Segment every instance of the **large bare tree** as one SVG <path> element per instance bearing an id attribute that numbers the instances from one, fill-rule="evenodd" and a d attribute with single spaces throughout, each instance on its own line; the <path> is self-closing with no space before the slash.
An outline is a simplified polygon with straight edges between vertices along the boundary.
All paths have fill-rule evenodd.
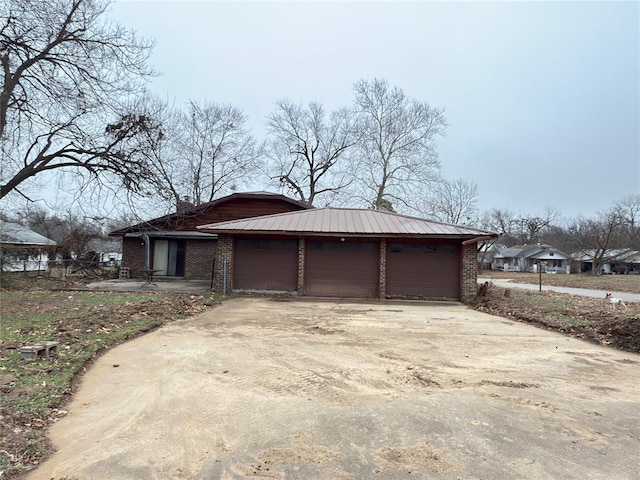
<path id="1" fill-rule="evenodd" d="M 416 201 L 422 192 L 438 180 L 439 164 L 435 139 L 444 133 L 446 126 L 443 110 L 432 107 L 429 104 L 408 98 L 402 90 L 396 87 L 391 87 L 386 80 L 375 79 L 371 81 L 361 80 L 354 85 L 355 107 L 359 131 L 358 154 L 357 176 L 361 195 L 373 209 L 392 209 L 396 206 L 417 209 Z"/>
<path id="2" fill-rule="evenodd" d="M 242 110 L 231 105 L 208 102 L 197 102 L 191 101 L 186 109 L 178 114 L 176 142 L 182 154 L 178 160 L 186 166 L 176 180 L 179 190 L 196 205 L 210 201 L 219 196 L 233 192 L 242 185 L 247 184 L 256 173 L 259 150 L 253 137 L 246 126 L 247 119 Z"/>
<path id="3" fill-rule="evenodd" d="M 6 0 L 0 3 L 0 65 L 2 72 L 0 91 L 0 142 L 2 165 L 0 176 L 0 199 L 14 191 L 19 191 L 31 180 L 45 172 L 72 167 L 97 178 L 104 172 L 116 174 L 130 188 L 136 188 L 147 171 L 144 157 L 133 155 L 131 149 L 132 139 L 142 131 L 154 127 L 146 113 L 129 110 L 130 100 L 141 91 L 148 76 L 153 73 L 145 65 L 152 45 L 106 17 L 107 1 L 97 0 Z"/>
<path id="4" fill-rule="evenodd" d="M 352 115 L 347 109 L 336 110 L 327 115 L 322 105 L 312 102 L 306 106 L 295 104 L 288 100 L 281 100 L 276 103 L 276 108 L 268 117 L 267 121 L 269 137 L 266 152 L 270 161 L 267 167 L 267 174 L 300 200 L 312 204 L 316 203 L 321 196 L 329 204 L 332 197 L 340 194 L 349 185 L 348 166 L 344 162 L 356 139 Z"/>

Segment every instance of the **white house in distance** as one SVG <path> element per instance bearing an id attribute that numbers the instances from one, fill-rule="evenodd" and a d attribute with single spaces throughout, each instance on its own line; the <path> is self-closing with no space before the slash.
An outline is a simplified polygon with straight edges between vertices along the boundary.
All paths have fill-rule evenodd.
<path id="1" fill-rule="evenodd" d="M 640 252 L 630 249 L 613 249 L 606 252 L 603 256 L 603 262 L 598 273 L 605 274 L 640 274 Z M 598 252 L 592 249 L 590 250 L 582 250 L 571 255 L 577 266 L 579 272 L 589 272 L 593 270 L 593 260 Z"/>
<path id="2" fill-rule="evenodd" d="M 0 220 L 0 244 L 2 260 L 2 270 L 11 272 L 26 271 L 36 271 L 47 270 L 48 266 L 48 256 L 45 249 L 56 245 L 56 242 L 35 232 L 24 226 L 17 223 L 9 222 Z"/>
<path id="3" fill-rule="evenodd" d="M 493 257 L 492 266 L 493 270 L 499 270 L 515 272 L 538 272 L 538 265 L 543 262 L 543 272 L 550 273 L 570 273 L 571 257 L 549 245 L 543 244 L 533 244 L 531 245 L 519 245 L 500 249 Z"/>

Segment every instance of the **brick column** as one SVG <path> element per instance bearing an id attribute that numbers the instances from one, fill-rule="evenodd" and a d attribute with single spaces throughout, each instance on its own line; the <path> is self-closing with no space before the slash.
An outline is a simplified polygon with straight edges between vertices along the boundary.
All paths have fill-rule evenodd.
<path id="1" fill-rule="evenodd" d="M 380 239 L 379 252 L 379 281 L 378 292 L 380 300 L 386 298 L 386 254 L 387 250 L 386 247 L 387 243 L 385 238 Z"/>
<path id="2" fill-rule="evenodd" d="M 227 266 L 227 274 L 226 293 L 230 294 L 232 290 L 233 264 L 233 236 L 220 234 L 218 238 L 216 251 L 214 281 L 214 290 L 219 293 L 224 293 L 224 279 L 225 263 Z"/>
<path id="3" fill-rule="evenodd" d="M 477 243 L 474 242 L 466 245 L 462 244 L 462 264 L 461 287 L 461 299 L 464 303 L 473 300 L 477 295 Z"/>
<path id="4" fill-rule="evenodd" d="M 306 243 L 304 237 L 300 237 L 298 241 L 298 266 L 297 289 L 297 293 L 301 296 L 305 295 L 304 280 L 305 282 L 305 255 Z"/>

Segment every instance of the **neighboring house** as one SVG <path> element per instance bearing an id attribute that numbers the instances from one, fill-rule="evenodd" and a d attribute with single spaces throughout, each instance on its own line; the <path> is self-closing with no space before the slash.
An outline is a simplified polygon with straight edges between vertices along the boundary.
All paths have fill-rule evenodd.
<path id="1" fill-rule="evenodd" d="M 467 299 L 475 297 L 477 290 L 477 242 L 498 238 L 496 233 L 375 210 L 332 208 L 319 208 L 199 226 L 199 230 L 218 235 L 216 264 L 215 289 L 224 293 L 237 290 L 294 292 L 300 295 L 335 297 L 447 299 Z"/>
<path id="2" fill-rule="evenodd" d="M 640 274 L 640 252 L 630 249 L 613 249 L 606 252 L 603 256 L 603 263 L 600 269 L 600 273 L 605 274 L 610 274 L 614 273 L 621 274 Z M 575 265 L 575 270 L 579 272 L 591 272 L 593 269 L 593 260 L 596 254 L 596 250 L 582 250 L 571 255 Z"/>
<path id="3" fill-rule="evenodd" d="M 506 245 L 498 244 L 492 241 L 481 244 L 479 248 L 477 257 L 478 261 L 479 269 L 482 271 L 489 270 L 493 270 L 494 259 L 495 255 L 500 252 L 501 249 L 506 248 Z"/>
<path id="4" fill-rule="evenodd" d="M 38 271 L 47 270 L 48 264 L 48 255 L 45 249 L 56 246 L 56 242 L 35 232 L 24 226 L 17 223 L 0 221 L 0 244 L 2 267 L 2 271 Z"/>
<path id="5" fill-rule="evenodd" d="M 98 238 L 90 240 L 87 247 L 90 252 L 95 252 L 95 257 L 101 267 L 115 267 L 120 266 L 122 259 L 122 242 L 117 239 L 111 239 Z"/>
<path id="6" fill-rule="evenodd" d="M 531 245 L 519 245 L 500 249 L 494 256 L 492 266 L 493 270 L 501 270 L 515 272 L 538 272 L 538 266 L 540 262 L 544 262 L 544 272 L 549 273 L 570 273 L 570 263 L 571 257 L 553 247 L 545 244 L 533 244 Z"/>
<path id="7" fill-rule="evenodd" d="M 111 232 L 110 236 L 122 237 L 122 257 L 121 266 L 129 269 L 132 276 L 143 276 L 148 270 L 153 270 L 155 276 L 182 277 L 192 279 L 210 279 L 214 268 L 213 264 L 216 253 L 217 235 L 197 230 L 198 225 L 207 224 L 270 214 L 313 208 L 307 204 L 279 194 L 263 192 L 236 193 L 196 207 L 190 206 L 175 213 Z"/>

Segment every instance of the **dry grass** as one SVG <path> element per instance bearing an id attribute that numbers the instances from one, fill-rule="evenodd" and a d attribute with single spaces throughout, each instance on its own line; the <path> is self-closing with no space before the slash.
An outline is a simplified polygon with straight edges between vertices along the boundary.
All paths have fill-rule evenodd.
<path id="1" fill-rule="evenodd" d="M 614 292 L 640 293 L 640 275 L 602 275 L 580 274 L 542 274 L 542 281 L 543 285 L 602 290 Z M 480 273 L 480 277 L 493 280 L 498 279 L 509 279 L 517 283 L 539 284 L 540 274 L 517 272 L 485 271 Z"/>

